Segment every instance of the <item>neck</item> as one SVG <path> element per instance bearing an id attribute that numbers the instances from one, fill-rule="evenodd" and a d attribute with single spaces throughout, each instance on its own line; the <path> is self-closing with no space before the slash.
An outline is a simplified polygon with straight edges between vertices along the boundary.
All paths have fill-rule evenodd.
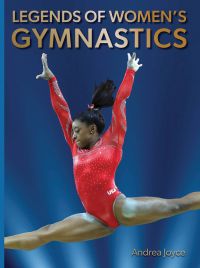
<path id="1" fill-rule="evenodd" d="M 89 149 L 93 147 L 100 138 L 100 136 L 98 135 L 94 135 L 91 140 L 91 142 L 88 147 L 89 147 Z"/>

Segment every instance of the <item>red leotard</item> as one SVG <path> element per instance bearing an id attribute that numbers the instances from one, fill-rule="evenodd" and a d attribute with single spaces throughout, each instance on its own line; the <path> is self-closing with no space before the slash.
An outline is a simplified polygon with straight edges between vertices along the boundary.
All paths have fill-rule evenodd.
<path id="1" fill-rule="evenodd" d="M 71 135 L 72 125 L 72 121 L 69 108 L 59 88 L 56 78 L 54 77 L 49 80 L 50 91 L 52 104 L 61 124 L 65 138 L 71 149 L 73 158 L 73 164 L 75 183 L 78 194 L 86 211 L 94 216 L 110 227 L 115 228 L 120 225 L 119 224 L 113 213 L 113 205 L 116 198 L 121 193 L 115 185 L 115 173 L 122 157 L 122 147 L 126 131 L 126 100 L 130 95 L 134 79 L 135 72 L 131 69 L 127 69 L 123 80 L 117 93 L 112 112 L 112 118 L 111 125 L 96 144 L 91 149 L 79 149 L 77 145 L 73 140 Z"/>

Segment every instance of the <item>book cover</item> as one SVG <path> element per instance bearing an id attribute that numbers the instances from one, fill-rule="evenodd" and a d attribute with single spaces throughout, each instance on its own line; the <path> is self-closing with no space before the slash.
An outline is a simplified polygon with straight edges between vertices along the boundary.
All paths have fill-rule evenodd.
<path id="1" fill-rule="evenodd" d="M 81 112 L 91 107 L 92 94 L 95 87 L 108 79 L 113 80 L 117 91 L 120 87 L 127 69 L 128 54 L 135 52 L 141 66 L 134 74 L 133 88 L 130 97 L 126 101 L 126 113 L 127 129 L 123 147 L 123 155 L 115 175 L 116 186 L 126 197 L 141 201 L 123 207 L 124 211 L 137 219 L 130 224 L 121 224 L 108 235 L 94 239 L 84 224 L 63 229 L 63 237 L 73 237 L 73 232 L 89 232 L 87 241 L 63 242 L 53 241 L 31 250 L 19 249 L 5 249 L 4 267 L 9 268 L 77 268 L 120 267 L 129 268 L 156 267 L 160 268 L 173 267 L 177 268 L 200 267 L 199 246 L 199 231 L 200 217 L 199 210 L 179 209 L 186 199 L 179 199 L 190 193 L 200 191 L 200 132 L 199 49 L 198 4 L 193 1 L 117 1 L 39 1 L 9 0 L 4 3 L 4 73 L 4 92 L 1 97 L 4 102 L 4 136 L 1 141 L 4 146 L 4 222 L 4 236 L 10 236 L 35 231 L 44 226 L 51 225 L 73 215 L 86 212 L 82 202 L 79 197 L 74 179 L 72 154 L 63 134 L 62 128 L 52 105 L 48 81 L 36 78 L 43 70 L 41 59 L 42 53 L 47 53 L 49 67 L 57 79 L 59 87 L 68 105 L 73 119 Z M 174 217 L 159 217 L 151 223 L 136 224 L 142 212 L 149 214 L 149 223 L 155 209 L 162 210 L 162 204 L 156 208 L 150 199 L 146 200 L 139 197 L 152 197 L 175 200 Z M 113 120 L 111 107 L 101 110 L 105 120 L 105 132 Z M 116 124 L 122 124 L 125 117 L 117 118 Z M 109 196 L 115 193 L 116 188 L 107 190 Z M 107 202 L 96 196 L 95 203 Z M 90 184 L 85 192 L 90 193 Z M 92 204 L 98 210 L 100 206 Z M 163 210 L 168 209 L 164 204 Z"/>

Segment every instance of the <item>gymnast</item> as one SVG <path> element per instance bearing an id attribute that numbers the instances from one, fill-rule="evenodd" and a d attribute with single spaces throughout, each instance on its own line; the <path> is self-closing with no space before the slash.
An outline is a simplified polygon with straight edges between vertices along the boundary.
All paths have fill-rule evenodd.
<path id="1" fill-rule="evenodd" d="M 81 213 L 70 216 L 56 223 L 47 225 L 34 231 L 6 237 L 5 240 L 5 248 L 12 249 L 31 250 L 53 241 L 66 242 L 85 241 L 100 238 L 112 234 L 119 225 L 131 226 L 151 223 L 166 218 L 188 211 L 200 209 L 200 192 L 192 192 L 180 198 L 172 199 L 166 199 L 155 197 L 127 197 L 119 190 L 115 184 L 115 173 L 122 157 L 122 151 L 126 130 L 126 100 L 130 95 L 135 75 L 138 70 L 142 65 L 136 57 L 135 53 L 128 55 L 127 68 L 122 82 L 118 90 L 115 101 L 113 95 L 115 88 L 113 81 L 109 80 L 105 81 L 95 88 L 91 103 L 86 110 L 82 112 L 72 120 L 68 105 L 61 92 L 56 78 L 49 68 L 47 61 L 47 55 L 43 53 L 41 58 L 43 67 L 43 72 L 35 78 L 48 80 L 50 91 L 50 95 L 53 108 L 58 117 L 66 140 L 71 150 L 73 161 L 73 167 L 76 190 L 85 209 L 85 213 Z M 104 119 L 100 110 L 105 107 L 113 106 L 111 124 L 109 128 L 102 134 L 105 126 Z"/>

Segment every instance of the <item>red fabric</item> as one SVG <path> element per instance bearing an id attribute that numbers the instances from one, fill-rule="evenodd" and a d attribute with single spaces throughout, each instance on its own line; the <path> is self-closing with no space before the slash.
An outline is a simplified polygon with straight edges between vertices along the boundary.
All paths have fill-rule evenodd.
<path id="1" fill-rule="evenodd" d="M 52 104 L 61 124 L 65 138 L 71 149 L 73 158 L 73 166 L 76 189 L 86 211 L 96 217 L 108 226 L 114 228 L 120 225 L 119 224 L 116 219 L 113 212 L 113 204 L 117 196 L 121 193 L 115 184 L 115 173 L 122 157 L 122 147 L 126 131 L 126 100 L 130 95 L 134 79 L 135 72 L 131 69 L 127 69 L 123 80 L 117 93 L 113 107 L 111 125 L 96 144 L 91 149 L 79 149 L 77 145 L 73 140 L 71 136 L 72 121 L 68 105 L 61 92 L 55 77 L 49 80 L 50 91 Z"/>

